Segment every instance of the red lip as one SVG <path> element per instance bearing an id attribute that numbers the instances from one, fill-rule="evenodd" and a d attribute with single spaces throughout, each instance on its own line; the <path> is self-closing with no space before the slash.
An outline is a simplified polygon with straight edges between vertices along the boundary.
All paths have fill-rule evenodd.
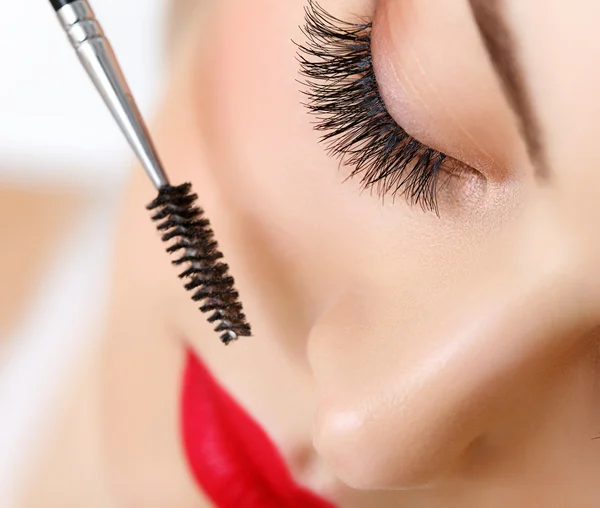
<path id="1" fill-rule="evenodd" d="M 221 387 L 208 370 L 192 352 L 188 351 L 183 383 L 182 402 L 182 431 L 185 450 L 192 473 L 205 494 L 220 508 L 335 508 L 331 504 L 295 483 L 278 451 L 266 433 L 238 403 Z"/>

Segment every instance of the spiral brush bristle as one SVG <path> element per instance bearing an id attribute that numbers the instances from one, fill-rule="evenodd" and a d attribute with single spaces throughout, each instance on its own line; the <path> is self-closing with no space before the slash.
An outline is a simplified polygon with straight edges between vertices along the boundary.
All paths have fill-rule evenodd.
<path id="1" fill-rule="evenodd" d="M 204 313 L 211 313 L 207 320 L 212 323 L 219 322 L 214 331 L 223 332 L 220 337 L 225 345 L 242 336 L 251 336 L 251 329 L 245 317 L 238 293 L 234 287 L 234 280 L 228 273 L 228 265 L 219 261 L 224 255 L 220 252 L 208 219 L 203 218 L 203 211 L 194 204 L 198 195 L 190 193 L 191 185 L 187 183 L 179 186 L 165 186 L 160 189 L 158 197 L 146 207 L 150 210 L 157 210 L 152 219 L 160 222 L 157 229 L 163 233 L 162 239 L 166 242 L 176 240 L 173 244 L 167 248 L 167 252 L 172 253 L 183 251 L 182 256 L 172 262 L 176 265 L 186 265 L 186 269 L 178 277 L 189 280 L 185 285 L 186 290 L 194 291 L 192 299 L 204 303 L 199 309 Z"/>

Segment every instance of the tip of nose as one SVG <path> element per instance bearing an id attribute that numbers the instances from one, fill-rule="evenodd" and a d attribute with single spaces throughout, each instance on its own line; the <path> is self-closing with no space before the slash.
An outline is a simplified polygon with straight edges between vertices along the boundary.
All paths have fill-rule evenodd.
<path id="1" fill-rule="evenodd" d="M 394 429 L 384 429 L 378 421 L 366 412 L 329 407 L 318 412 L 314 425 L 313 443 L 317 451 L 344 483 L 350 487 L 361 490 L 373 490 L 386 489 L 407 490 L 429 488 L 449 472 L 451 461 L 446 453 L 437 453 L 431 447 L 424 443 L 424 437 L 416 435 L 414 425 L 404 426 Z"/>

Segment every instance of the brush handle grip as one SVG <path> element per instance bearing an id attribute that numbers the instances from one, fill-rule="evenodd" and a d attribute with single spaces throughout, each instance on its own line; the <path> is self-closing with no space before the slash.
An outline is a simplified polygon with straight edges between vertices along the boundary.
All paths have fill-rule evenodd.
<path id="1" fill-rule="evenodd" d="M 77 0 L 50 0 L 50 2 L 53 7 L 55 11 L 57 11 L 66 5 L 67 5 L 76 1 Z"/>
<path id="2" fill-rule="evenodd" d="M 113 50 L 87 0 L 49 0 L 55 9 L 59 20 L 79 58 L 81 63 L 100 94 L 155 187 L 159 189 L 170 183 L 163 169 L 144 121 L 130 90 Z"/>

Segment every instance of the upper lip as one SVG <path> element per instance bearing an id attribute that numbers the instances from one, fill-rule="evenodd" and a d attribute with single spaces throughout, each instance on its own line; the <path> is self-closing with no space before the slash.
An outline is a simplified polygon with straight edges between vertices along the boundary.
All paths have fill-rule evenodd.
<path id="1" fill-rule="evenodd" d="M 188 350 L 182 397 L 182 433 L 186 455 L 193 475 L 204 491 L 218 508 L 334 508 L 333 504 L 302 487 L 295 482 L 279 452 L 264 430 L 219 384 L 198 357 Z"/>

